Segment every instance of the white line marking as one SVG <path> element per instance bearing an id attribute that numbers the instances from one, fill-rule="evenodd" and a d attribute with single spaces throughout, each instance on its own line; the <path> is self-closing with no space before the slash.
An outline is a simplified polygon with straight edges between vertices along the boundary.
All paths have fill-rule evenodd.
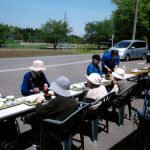
<path id="1" fill-rule="evenodd" d="M 81 63 L 85 63 L 90 61 L 92 60 L 83 60 L 85 61 L 73 62 L 61 64 L 51 65 L 47 65 L 44 67 L 48 68 L 57 67 L 64 66 L 77 64 Z M 24 68 L 20 68 L 10 69 L 0 70 L 0 73 L 7 72 L 18 71 L 23 70 L 27 70 L 30 68 L 26 67 Z"/>

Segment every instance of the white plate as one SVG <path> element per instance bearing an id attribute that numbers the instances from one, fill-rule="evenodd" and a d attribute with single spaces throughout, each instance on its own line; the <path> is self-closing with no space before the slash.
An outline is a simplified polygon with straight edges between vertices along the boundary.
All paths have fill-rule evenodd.
<path id="1" fill-rule="evenodd" d="M 139 70 L 137 69 L 132 69 L 131 72 L 139 72 Z"/>
<path id="2" fill-rule="evenodd" d="M 36 97 L 34 96 L 28 96 L 30 97 L 26 97 L 26 99 L 24 101 L 31 103 L 34 103 L 36 101 Z"/>
<path id="3" fill-rule="evenodd" d="M 106 80 L 104 77 L 101 81 L 101 83 L 111 83 L 111 80 Z"/>
<path id="4" fill-rule="evenodd" d="M 0 107 L 1 109 L 4 105 L 4 102 L 0 102 Z"/>
<path id="5" fill-rule="evenodd" d="M 5 98 L 0 98 L 0 102 L 6 102 L 8 100 Z"/>
<path id="6" fill-rule="evenodd" d="M 72 85 L 71 86 L 71 87 L 78 88 L 82 88 L 86 87 L 82 84 L 74 84 Z"/>
<path id="7" fill-rule="evenodd" d="M 77 91 L 81 91 L 85 89 L 85 85 L 83 84 L 74 84 L 70 86 L 70 89 L 73 90 Z"/>

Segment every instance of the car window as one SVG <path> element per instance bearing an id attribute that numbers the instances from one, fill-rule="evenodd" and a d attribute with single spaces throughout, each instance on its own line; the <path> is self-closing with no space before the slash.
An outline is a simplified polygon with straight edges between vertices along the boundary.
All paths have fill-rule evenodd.
<path id="1" fill-rule="evenodd" d="M 139 48 L 141 48 L 146 47 L 146 42 L 139 42 Z"/>
<path id="2" fill-rule="evenodd" d="M 146 42 L 134 42 L 130 47 L 130 48 L 134 47 L 135 48 L 141 48 L 146 47 Z"/>
<path id="3" fill-rule="evenodd" d="M 131 43 L 132 42 L 122 41 L 118 43 L 113 47 L 120 48 L 124 48 L 128 47 Z"/>
<path id="4" fill-rule="evenodd" d="M 138 45 L 138 43 L 140 42 L 135 42 L 129 47 L 131 48 L 135 47 L 133 48 L 138 48 L 139 43 Z"/>

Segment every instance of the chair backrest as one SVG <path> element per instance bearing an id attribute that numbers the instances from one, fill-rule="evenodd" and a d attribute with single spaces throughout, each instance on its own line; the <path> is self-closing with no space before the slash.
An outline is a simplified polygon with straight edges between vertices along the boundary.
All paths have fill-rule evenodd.
<path id="1" fill-rule="evenodd" d="M 133 83 L 135 84 L 132 84 L 127 88 L 122 91 L 123 92 L 117 93 L 115 95 L 115 99 L 114 97 L 113 104 L 115 104 L 117 106 L 119 106 L 123 104 L 125 104 L 129 102 L 133 93 L 133 91 L 135 87 L 137 84 L 138 83 Z"/>
<path id="2" fill-rule="evenodd" d="M 116 92 L 109 92 L 107 95 L 100 99 L 101 103 L 101 104 L 98 109 L 99 109 L 99 113 L 105 113 L 105 111 L 106 111 L 111 107 L 113 99 L 114 99 L 115 93 Z"/>
<path id="3" fill-rule="evenodd" d="M 54 130 L 49 131 L 54 133 L 52 134 L 56 134 L 55 133 L 60 135 L 73 133 L 77 131 L 76 130 L 80 128 L 81 125 L 84 118 L 85 114 L 88 109 L 90 105 L 89 103 L 81 102 L 78 103 L 78 108 L 73 112 L 66 118 L 65 119 L 60 121 L 61 120 L 47 119 L 43 119 L 42 122 L 43 124 L 47 124 L 48 126 L 53 128 Z"/>
<path id="4" fill-rule="evenodd" d="M 99 115 L 100 112 L 104 112 L 108 110 L 109 107 L 111 107 L 112 101 L 114 97 L 115 93 L 116 92 L 109 92 L 108 94 L 98 100 L 94 101 L 90 107 L 90 110 L 89 115 L 90 115 L 94 116 Z"/>

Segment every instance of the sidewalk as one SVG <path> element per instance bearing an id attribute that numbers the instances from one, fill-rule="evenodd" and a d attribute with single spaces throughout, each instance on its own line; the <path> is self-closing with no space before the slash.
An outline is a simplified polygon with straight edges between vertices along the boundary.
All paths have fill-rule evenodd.
<path id="1" fill-rule="evenodd" d="M 122 145 L 123 147 L 128 146 L 129 149 L 130 144 L 133 145 L 131 144 L 133 143 L 128 143 L 132 137 L 132 134 L 137 130 L 136 126 L 137 125 L 133 126 L 133 121 L 126 118 L 125 117 L 123 127 L 119 127 L 117 123 L 115 122 L 109 121 L 109 133 L 107 133 L 103 131 L 100 132 L 98 136 L 98 141 L 95 145 L 91 140 L 90 137 L 86 135 L 84 137 L 85 146 L 85 150 L 118 150 L 123 149 Z M 142 99 L 134 99 L 132 103 L 132 106 L 142 111 L 143 101 Z M 21 131 L 23 132 L 31 128 L 27 125 L 23 125 L 23 127 L 20 123 Z M 28 143 L 26 148 L 24 149 L 27 150 L 32 150 L 35 148 L 33 147 L 32 147 L 31 143 Z M 126 106 L 125 112 L 126 112 L 128 116 L 128 107 Z M 136 112 L 132 112 L 132 118 L 135 113 Z M 78 138 L 78 134 L 76 137 Z M 104 121 L 103 121 L 104 123 L 106 122 Z M 28 137 L 27 137 L 28 139 L 30 138 Z"/>

